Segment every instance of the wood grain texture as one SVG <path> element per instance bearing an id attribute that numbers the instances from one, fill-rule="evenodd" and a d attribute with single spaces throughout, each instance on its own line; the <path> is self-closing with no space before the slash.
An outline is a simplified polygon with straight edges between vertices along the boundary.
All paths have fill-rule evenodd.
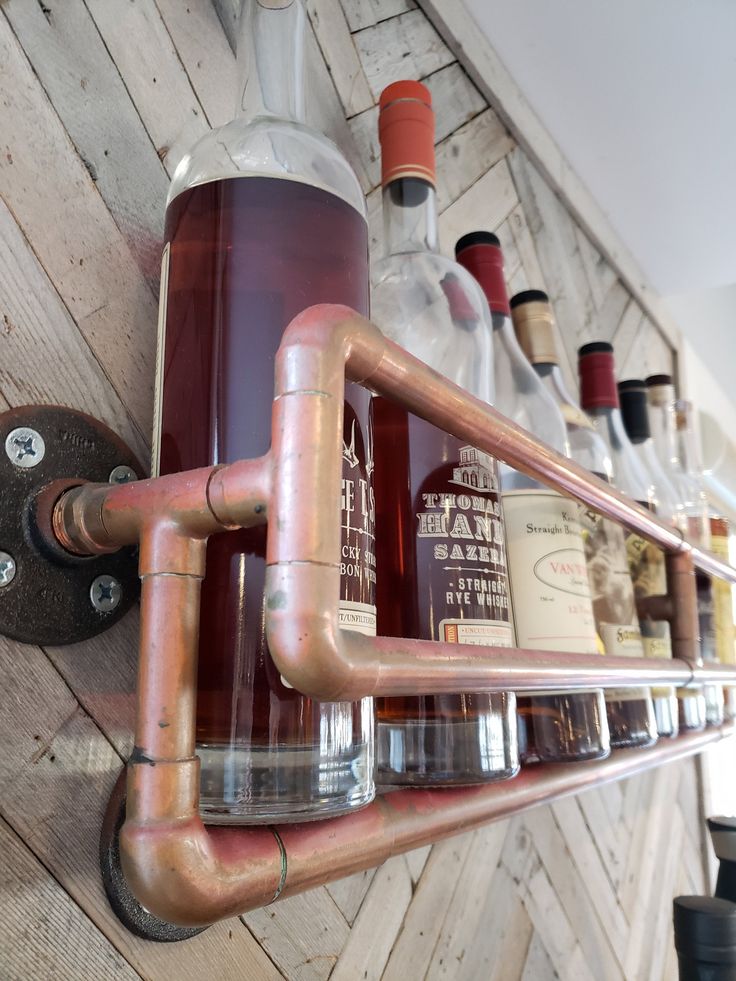
<path id="1" fill-rule="evenodd" d="M 42 650 L 0 640 L 0 739 L 0 977 L 28 981 L 103 978 L 362 981 L 595 979 L 599 981 L 671 981 L 675 968 L 670 919 L 672 895 L 705 890 L 701 806 L 694 762 L 684 762 L 413 852 L 371 870 L 220 925 L 183 945 L 154 945 L 128 935 L 112 913 L 101 890 L 96 857 L 100 819 L 113 783 L 131 748 L 138 620 L 134 611 L 110 632 L 88 643 Z M 151 419 L 159 239 L 169 175 L 192 138 L 231 118 L 237 75 L 233 50 L 238 0 L 126 0 L 119 8 L 102 0 L 5 0 L 0 9 L 0 406 L 59 401 L 92 412 L 113 427 L 145 458 Z M 372 256 L 382 248 L 376 102 L 383 85 L 402 77 L 422 78 L 432 91 L 437 123 L 438 200 L 442 249 L 471 228 L 494 229 L 503 241 L 510 289 L 543 288 L 550 293 L 557 317 L 563 370 L 573 388 L 578 344 L 600 337 L 615 342 L 621 372 L 632 374 L 672 369 L 674 351 L 601 247 L 578 226 L 564 203 L 510 136 L 495 106 L 489 105 L 414 0 L 310 0 L 311 121 L 335 139 L 353 162 L 367 194 Z"/>

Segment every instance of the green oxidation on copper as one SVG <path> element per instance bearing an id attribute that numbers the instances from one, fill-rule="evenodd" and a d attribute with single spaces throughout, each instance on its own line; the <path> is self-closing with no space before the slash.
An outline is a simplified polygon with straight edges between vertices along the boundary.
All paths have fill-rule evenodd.
<path id="1" fill-rule="evenodd" d="M 281 610 L 286 608 L 287 604 L 287 597 L 285 591 L 279 590 L 267 597 L 267 608 L 270 610 Z"/>

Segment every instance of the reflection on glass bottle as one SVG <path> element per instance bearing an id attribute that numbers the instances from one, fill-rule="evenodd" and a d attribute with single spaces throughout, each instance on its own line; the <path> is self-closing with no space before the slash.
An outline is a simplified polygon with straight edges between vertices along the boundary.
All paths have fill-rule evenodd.
<path id="1" fill-rule="evenodd" d="M 238 51 L 243 77 L 237 119 L 203 137 L 182 160 L 173 177 L 167 210 L 161 297 L 153 471 L 165 473 L 256 457 L 269 449 L 274 356 L 287 323 L 306 306 L 321 302 L 343 303 L 368 314 L 368 240 L 363 193 L 353 172 L 334 144 L 305 124 L 304 59 L 305 13 L 300 0 L 282 0 L 277 4 L 245 0 Z M 207 822 L 242 823 L 300 820 L 341 812 L 368 802 L 374 794 L 372 702 L 319 704 L 286 686 L 270 658 L 264 631 L 265 528 L 212 536 L 202 594 L 197 713 L 197 752 L 201 761 L 201 809 Z M 345 627 L 375 633 L 373 534 L 369 465 L 369 393 L 350 384 L 346 392 L 345 422 L 343 546 L 354 558 L 342 576 L 340 615 Z"/>
<path id="2" fill-rule="evenodd" d="M 595 627 L 578 505 L 503 464 L 501 478 L 503 508 L 506 522 L 510 578 L 518 646 L 529 649 L 602 653 Z M 498 237 L 482 230 L 462 237 L 456 246 L 457 259 L 475 276 L 486 294 L 492 313 L 497 407 L 508 417 L 560 452 L 568 453 L 565 424 L 557 405 L 523 355 L 513 330 L 503 271 L 503 260 Z M 598 689 L 587 692 L 540 693 L 518 699 L 522 759 L 562 762 L 605 757 L 611 750 L 603 691 Z"/>
<path id="3" fill-rule="evenodd" d="M 514 643 L 504 532 L 496 460 L 381 398 L 374 398 L 376 510 L 380 532 L 377 543 L 378 625 L 381 635 L 442 641 L 446 643 L 512 647 Z M 434 176 L 434 121 L 429 90 L 418 82 L 398 82 L 388 87 L 381 95 L 379 125 L 382 159 L 385 256 L 373 266 L 372 316 L 389 338 L 478 397 L 493 402 L 493 352 L 487 303 L 469 274 L 438 252 Z M 519 768 L 514 694 L 466 694 L 376 699 L 379 783 L 424 785 L 480 783 L 513 776 Z"/>

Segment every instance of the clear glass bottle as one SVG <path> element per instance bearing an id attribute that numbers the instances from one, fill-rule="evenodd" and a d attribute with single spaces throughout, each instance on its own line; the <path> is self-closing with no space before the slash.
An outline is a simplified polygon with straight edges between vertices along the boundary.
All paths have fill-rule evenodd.
<path id="1" fill-rule="evenodd" d="M 584 531 L 585 550 L 597 629 L 605 653 L 618 656 L 644 657 L 644 653 L 623 529 L 589 509 L 580 507 L 581 519 Z M 616 483 L 610 451 L 590 419 L 576 403 L 567 388 L 559 366 L 554 333 L 554 319 L 547 295 L 541 291 L 530 290 L 511 298 L 512 320 L 522 349 L 559 407 L 565 420 L 571 458 L 607 482 Z M 630 745 L 630 736 L 624 727 L 631 711 L 631 693 L 625 689 L 610 689 L 605 692 L 612 746 Z M 671 688 L 653 699 L 658 735 L 672 737 L 678 735 L 678 718 L 675 691 Z"/>
<path id="2" fill-rule="evenodd" d="M 517 643 L 522 648 L 593 653 L 602 653 L 596 632 L 578 505 L 509 467 L 501 465 L 501 482 Z M 569 453 L 564 420 L 555 402 L 526 359 L 514 335 L 503 272 L 503 258 L 497 236 L 481 230 L 462 237 L 456 245 L 457 260 L 477 278 L 489 302 L 492 315 L 497 408 L 507 416 L 561 453 Z M 603 758 L 611 751 L 604 696 L 601 688 L 585 692 L 537 693 L 517 700 L 522 761 L 562 762 Z"/>
<path id="3" fill-rule="evenodd" d="M 593 342 L 580 347 L 578 365 L 582 408 L 589 415 L 611 454 L 617 487 L 644 506 L 654 510 L 654 493 L 652 485 L 627 436 L 621 415 L 614 371 L 613 347 L 605 342 Z M 651 695 L 648 689 L 629 690 L 629 705 L 622 704 L 629 718 L 621 717 L 622 736 L 629 728 L 634 745 L 650 745 L 660 726 L 666 734 L 670 734 L 674 712 L 673 687 L 656 688 Z M 636 598 L 660 594 L 667 589 L 664 560 L 661 551 L 635 534 L 626 533 L 626 549 Z M 639 617 L 645 656 L 672 657 L 668 624 Z M 650 725 L 655 717 L 657 726 Z"/>
<path id="4" fill-rule="evenodd" d="M 683 465 L 682 436 L 678 433 L 674 386 L 670 375 L 654 375 L 646 380 L 648 412 L 657 461 L 661 465 L 658 480 L 669 480 L 672 495 L 676 498 L 680 528 L 689 540 L 706 549 L 710 548 L 710 524 L 707 499 L 698 474 L 688 475 Z M 708 660 L 716 659 L 715 617 L 713 583 L 708 575 L 696 569 L 696 580 L 701 657 Z M 719 724 L 723 716 L 723 691 L 721 685 L 701 688 L 705 701 L 705 717 L 711 724 Z M 693 697 L 691 692 L 681 690 L 681 713 L 686 710 L 694 712 L 693 701 L 683 702 L 683 698 Z M 656 465 L 651 472 L 656 473 Z"/>
<path id="5" fill-rule="evenodd" d="M 153 458 L 153 473 L 167 473 L 259 456 L 269 449 L 274 356 L 286 325 L 304 308 L 318 302 L 342 303 L 369 314 L 368 238 L 364 198 L 355 174 L 334 144 L 307 124 L 304 67 L 306 16 L 301 0 L 246 0 L 242 10 L 238 51 L 242 80 L 235 120 L 205 135 L 182 159 L 173 177 L 167 208 L 162 274 Z M 319 704 L 285 685 L 270 657 L 264 633 L 265 528 L 214 535 L 208 543 L 206 576 L 202 591 L 197 713 L 197 752 L 201 760 L 201 812 L 208 823 L 263 823 L 306 820 L 336 814 L 367 803 L 374 795 L 372 702 Z M 342 578 L 341 611 L 354 623 L 357 614 L 366 633 L 375 633 L 373 515 L 367 494 L 355 494 L 356 511 L 343 514 L 343 545 L 359 556 Z M 370 395 L 356 385 L 347 385 L 345 410 L 344 481 L 370 487 Z"/>
<path id="6" fill-rule="evenodd" d="M 375 441 L 375 482 L 377 527 L 378 628 L 380 634 L 463 644 L 515 646 L 497 465 L 492 457 L 441 431 L 381 397 L 373 401 Z M 372 318 L 389 338 L 481 399 L 493 402 L 493 351 L 488 307 L 476 283 L 459 265 L 439 254 L 434 181 L 434 118 L 429 90 L 418 82 L 403 81 L 389 86 L 381 95 L 379 123 L 382 163 L 385 256 L 373 266 Z M 513 776 L 519 768 L 514 694 L 455 694 L 376 699 L 378 783 L 423 785 L 480 783 Z"/>

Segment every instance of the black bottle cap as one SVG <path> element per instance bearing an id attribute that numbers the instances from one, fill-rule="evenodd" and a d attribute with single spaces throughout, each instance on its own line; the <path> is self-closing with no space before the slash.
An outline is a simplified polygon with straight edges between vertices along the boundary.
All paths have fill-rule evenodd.
<path id="1" fill-rule="evenodd" d="M 667 374 L 654 374 L 646 378 L 645 383 L 648 387 L 653 387 L 663 385 L 672 385 L 673 383 L 672 376 Z"/>
<path id="2" fill-rule="evenodd" d="M 736 904 L 726 900 L 712 897 L 690 896 L 675 897 L 673 904 L 673 914 L 675 945 L 678 952 L 697 959 L 717 964 L 736 964 Z"/>
<path id="3" fill-rule="evenodd" d="M 597 341 L 588 343 L 580 347 L 578 351 L 578 356 L 583 357 L 590 354 L 597 353 L 613 353 L 613 347 L 609 342 Z"/>
<path id="4" fill-rule="evenodd" d="M 499 238 L 493 233 L 486 231 L 475 231 L 466 234 L 456 241 L 455 250 L 456 255 L 460 252 L 469 247 L 476 245 L 493 245 L 500 248 L 501 244 Z"/>
<path id="5" fill-rule="evenodd" d="M 629 439 L 634 443 L 642 442 L 650 437 L 650 426 L 648 414 L 648 406 L 645 382 L 641 380 L 626 380 L 618 384 L 619 399 L 623 421 Z"/>
<path id="6" fill-rule="evenodd" d="M 515 294 L 510 300 L 510 305 L 512 309 L 522 304 L 529 302 L 549 302 L 549 297 L 545 292 L 540 290 L 531 289 Z"/>
<path id="7" fill-rule="evenodd" d="M 710 831 L 721 831 L 732 832 L 736 831 L 736 817 L 730 816 L 724 816 L 718 815 L 718 816 L 706 818 L 706 822 Z"/>

